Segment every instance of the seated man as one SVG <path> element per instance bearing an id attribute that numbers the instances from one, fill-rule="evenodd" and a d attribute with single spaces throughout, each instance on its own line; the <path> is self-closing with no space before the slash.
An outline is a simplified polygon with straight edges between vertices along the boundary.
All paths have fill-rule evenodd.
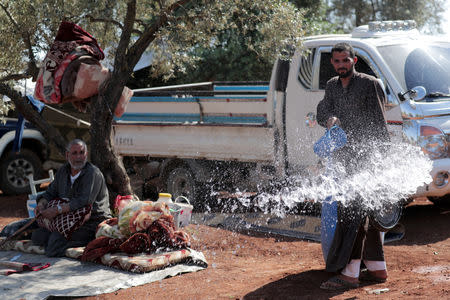
<path id="1" fill-rule="evenodd" d="M 92 205 L 91 214 L 89 218 L 81 227 L 74 231 L 68 241 L 63 235 L 58 232 L 51 232 L 45 228 L 40 228 L 34 231 L 32 235 L 32 240 L 33 244 L 45 247 L 45 254 L 48 256 L 64 256 L 66 248 L 86 246 L 95 236 L 95 232 L 98 224 L 106 219 L 111 218 L 111 212 L 109 206 L 109 199 L 108 192 L 103 175 L 97 167 L 87 161 L 87 147 L 83 140 L 75 139 L 68 144 L 66 155 L 67 163 L 62 166 L 57 172 L 54 180 L 42 196 L 37 200 L 36 215 L 41 214 L 42 217 L 51 220 L 60 214 L 79 209 L 90 204 Z M 66 198 L 70 202 L 54 207 L 47 207 L 49 201 L 56 198 Z"/>

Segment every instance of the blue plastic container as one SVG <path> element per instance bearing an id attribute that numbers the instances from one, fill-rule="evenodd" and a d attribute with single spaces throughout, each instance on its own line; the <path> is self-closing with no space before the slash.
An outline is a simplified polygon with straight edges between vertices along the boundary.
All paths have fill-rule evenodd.
<path id="1" fill-rule="evenodd" d="M 332 195 L 330 195 L 322 202 L 321 217 L 321 243 L 324 260 L 327 261 L 328 254 L 334 238 L 335 230 L 337 225 L 338 213 L 337 211 L 338 207 L 337 201 L 334 201 Z M 343 147 L 347 142 L 347 137 L 345 132 L 339 126 L 335 125 L 334 126 L 326 130 L 324 135 L 314 144 L 314 151 L 320 158 L 329 158 L 333 152 Z M 331 157 L 327 162 L 332 169 Z"/>
<path id="2" fill-rule="evenodd" d="M 332 196 L 328 196 L 322 203 L 321 216 L 321 244 L 324 260 L 326 262 L 330 247 L 333 241 L 335 231 L 337 223 L 337 206 L 338 208 L 337 201 L 332 201 Z"/>
<path id="3" fill-rule="evenodd" d="M 314 152 L 320 157 L 325 158 L 330 156 L 332 152 L 336 151 L 338 149 L 342 148 L 347 142 L 347 136 L 345 132 L 339 126 L 335 125 L 329 129 L 326 129 L 325 133 L 314 145 Z"/>

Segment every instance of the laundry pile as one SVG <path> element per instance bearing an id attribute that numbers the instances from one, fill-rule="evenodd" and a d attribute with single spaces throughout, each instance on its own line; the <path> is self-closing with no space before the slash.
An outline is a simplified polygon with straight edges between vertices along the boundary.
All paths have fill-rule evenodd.
<path id="1" fill-rule="evenodd" d="M 146 253 L 150 254 L 162 250 L 166 251 L 186 248 L 190 246 L 190 239 L 188 234 L 181 230 L 176 230 L 173 217 L 170 213 L 168 205 L 163 202 L 141 201 L 130 201 L 120 208 L 119 213 L 117 218 L 108 219 L 100 224 L 97 230 L 96 239 L 92 241 L 86 246 L 81 259 L 83 261 L 91 261 L 96 262 L 107 253 L 123 252 L 129 254 Z"/>

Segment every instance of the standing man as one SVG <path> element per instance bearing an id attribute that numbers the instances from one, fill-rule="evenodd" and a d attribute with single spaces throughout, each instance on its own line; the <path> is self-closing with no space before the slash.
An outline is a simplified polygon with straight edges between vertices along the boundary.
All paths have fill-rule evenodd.
<path id="1" fill-rule="evenodd" d="M 34 231 L 32 235 L 32 240 L 33 244 L 45 247 L 45 254 L 48 256 L 64 256 L 66 248 L 86 246 L 94 238 L 97 226 L 99 223 L 111 217 L 108 192 L 103 175 L 97 167 L 87 161 L 88 152 L 85 142 L 76 138 L 68 144 L 66 155 L 67 163 L 62 166 L 56 173 L 55 178 L 46 191 L 37 201 L 36 216 L 39 212 L 44 218 L 51 220 L 60 214 L 79 209 L 88 205 L 92 205 L 92 207 L 89 219 L 79 228 L 73 232 L 69 241 L 58 232 L 51 232 L 44 228 L 40 228 Z M 56 198 L 66 198 L 70 202 L 54 207 L 47 207 L 49 201 Z"/>
<path id="2" fill-rule="evenodd" d="M 331 50 L 331 63 L 338 75 L 327 82 L 324 99 L 317 105 L 317 120 L 320 125 L 329 128 L 336 124 L 340 126 L 347 133 L 347 145 L 335 152 L 335 160 L 341 162 L 345 166 L 347 174 L 357 173 L 364 163 L 372 150 L 389 140 L 383 109 L 385 98 L 383 90 L 376 78 L 366 74 L 355 72 L 355 65 L 357 61 L 354 50 L 348 43 L 338 43 Z M 370 223 L 360 203 L 362 199 L 352 199 L 351 204 L 344 206 L 339 203 L 338 212 L 338 223 L 335 231 L 335 235 L 326 262 L 326 270 L 330 272 L 338 272 L 338 274 L 322 284 L 321 289 L 334 290 L 359 287 L 359 278 L 383 283 L 387 278 L 386 266 L 380 234 Z M 368 271 L 360 276 L 360 269 L 362 259 Z"/>

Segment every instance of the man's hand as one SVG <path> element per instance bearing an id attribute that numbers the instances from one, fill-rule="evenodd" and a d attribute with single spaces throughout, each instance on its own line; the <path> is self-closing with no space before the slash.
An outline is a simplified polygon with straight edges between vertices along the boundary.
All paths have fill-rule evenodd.
<path id="1" fill-rule="evenodd" d="M 340 121 L 337 117 L 333 116 L 331 117 L 327 120 L 327 129 L 329 129 L 333 126 L 336 125 L 340 126 Z"/>
<path id="2" fill-rule="evenodd" d="M 34 211 L 35 215 L 36 216 L 46 209 L 48 204 L 48 202 L 45 198 L 41 198 L 41 199 L 38 203 Z"/>
<path id="3" fill-rule="evenodd" d="M 40 212 L 43 217 L 50 220 L 57 216 L 59 213 L 57 207 L 50 207 L 45 209 Z"/>

